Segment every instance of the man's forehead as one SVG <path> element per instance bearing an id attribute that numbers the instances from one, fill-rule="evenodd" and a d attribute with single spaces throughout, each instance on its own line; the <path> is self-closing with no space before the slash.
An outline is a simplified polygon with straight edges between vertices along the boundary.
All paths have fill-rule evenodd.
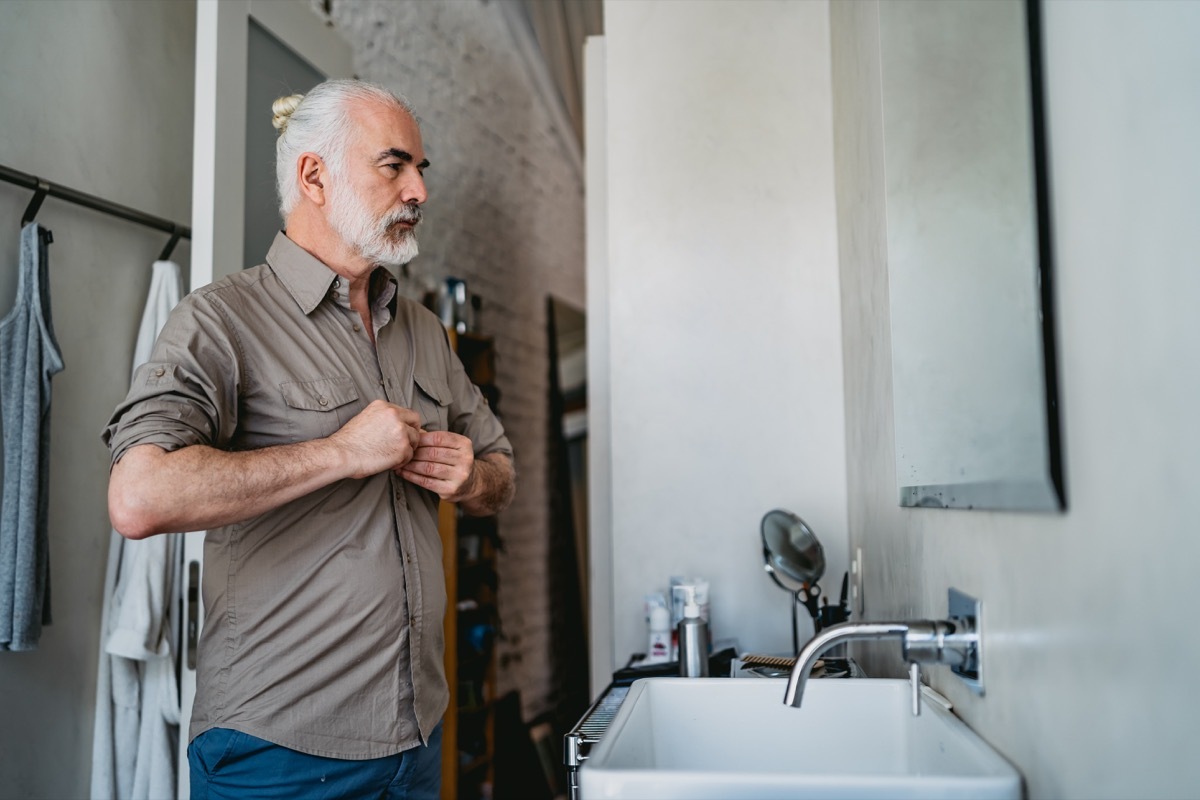
<path id="1" fill-rule="evenodd" d="M 350 109 L 352 119 L 357 123 L 362 146 L 371 152 L 371 156 L 381 156 L 391 150 L 406 152 L 422 160 L 424 156 L 420 130 L 413 116 L 401 108 L 380 102 L 358 103 Z"/>

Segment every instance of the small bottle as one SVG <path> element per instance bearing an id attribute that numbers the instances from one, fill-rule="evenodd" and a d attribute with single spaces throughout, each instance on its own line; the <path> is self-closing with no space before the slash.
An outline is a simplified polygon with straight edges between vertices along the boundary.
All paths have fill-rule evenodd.
<path id="1" fill-rule="evenodd" d="M 707 624 L 700 616 L 700 610 L 695 600 L 694 590 L 690 588 L 684 608 L 683 617 L 678 626 L 680 676 L 685 677 L 709 677 Z"/>
<path id="2" fill-rule="evenodd" d="M 655 605 L 650 609 L 649 636 L 646 662 L 651 663 L 664 663 L 670 660 L 671 637 L 670 633 L 669 612 L 665 606 Z"/>

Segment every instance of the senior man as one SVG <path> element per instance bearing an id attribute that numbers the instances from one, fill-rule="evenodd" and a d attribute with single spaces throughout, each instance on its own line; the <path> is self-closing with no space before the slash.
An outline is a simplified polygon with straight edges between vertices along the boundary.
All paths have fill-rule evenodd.
<path id="1" fill-rule="evenodd" d="M 203 591 L 205 621 L 198 652 L 197 685 L 188 749 L 193 797 L 436 797 L 440 782 L 441 719 L 448 701 L 442 623 L 447 604 L 437 521 L 439 497 L 476 516 L 497 513 L 509 504 L 515 487 L 511 448 L 497 419 L 463 370 L 437 317 L 399 294 L 391 271 L 416 255 L 427 164 L 416 119 L 407 102 L 382 87 L 355 81 L 327 81 L 307 94 L 276 100 L 277 180 L 286 230 L 278 234 L 263 263 L 193 292 L 178 305 L 103 434 L 112 455 L 108 508 L 115 528 L 132 540 L 170 531 L 205 530 Z"/>

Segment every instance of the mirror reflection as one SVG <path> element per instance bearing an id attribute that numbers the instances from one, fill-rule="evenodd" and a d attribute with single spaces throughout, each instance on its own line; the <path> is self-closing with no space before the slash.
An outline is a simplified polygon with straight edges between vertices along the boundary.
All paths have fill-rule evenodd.
<path id="1" fill-rule="evenodd" d="M 1041 138 L 1036 56 L 1037 4 L 1014 0 L 974 3 L 897 0 L 880 4 L 880 24 L 889 289 L 891 318 L 897 479 L 901 506 L 1049 510 L 1062 506 L 1062 484 L 1057 441 L 1052 330 L 1049 303 L 1048 229 L 1037 163 Z"/>

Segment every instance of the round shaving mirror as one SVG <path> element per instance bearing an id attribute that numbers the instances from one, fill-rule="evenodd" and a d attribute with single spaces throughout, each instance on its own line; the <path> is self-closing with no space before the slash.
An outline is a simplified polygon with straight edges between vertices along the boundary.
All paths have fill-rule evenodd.
<path id="1" fill-rule="evenodd" d="M 797 514 L 781 509 L 769 511 L 762 519 L 761 528 L 764 568 L 776 584 L 793 595 L 792 612 L 793 648 L 796 653 L 800 650 L 797 606 L 803 604 L 808 610 L 813 620 L 814 631 L 819 630 L 819 612 L 816 601 L 822 591 L 817 582 L 823 576 L 826 564 L 822 546 L 810 527 Z"/>

